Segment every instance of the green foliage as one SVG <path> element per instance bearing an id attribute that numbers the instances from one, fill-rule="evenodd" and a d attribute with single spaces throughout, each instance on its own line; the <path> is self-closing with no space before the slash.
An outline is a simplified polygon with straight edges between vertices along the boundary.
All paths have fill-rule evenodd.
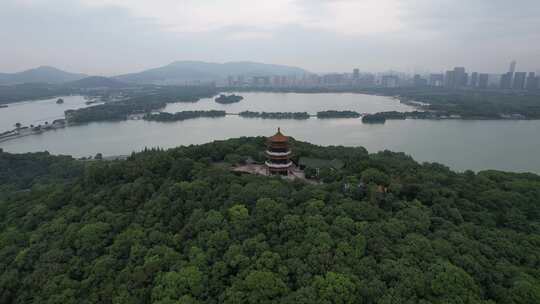
<path id="1" fill-rule="evenodd" d="M 202 294 L 205 288 L 204 280 L 204 275 L 196 266 L 188 266 L 177 272 L 169 272 L 159 275 L 156 280 L 152 293 L 152 301 L 157 302 L 164 301 L 165 303 L 172 300 L 183 302 L 189 299 L 191 301 Z"/>
<path id="2" fill-rule="evenodd" d="M 175 148 L 167 151 L 149 150 L 134 154 L 124 161 L 82 162 L 71 158 L 40 153 L 16 155 L 0 151 L 0 303 L 367 303 L 540 303 L 540 177 L 533 174 L 518 174 L 493 171 L 456 173 L 439 164 L 419 164 L 402 153 L 382 152 L 370 155 L 363 148 L 319 147 L 291 140 L 296 160 L 301 157 L 339 160 L 343 166 L 320 178 L 327 183 L 315 185 L 253 175 L 236 175 L 223 166 L 224 162 L 250 157 L 255 159 L 265 147 L 265 138 L 240 138 L 197 146 Z"/>
<path id="3" fill-rule="evenodd" d="M 288 291 L 286 284 L 281 280 L 277 274 L 267 271 L 252 271 L 242 280 L 236 282 L 226 294 L 224 303 L 243 303 L 256 304 L 260 303 L 262 304 L 279 303 L 283 297 Z"/>
<path id="4" fill-rule="evenodd" d="M 244 111 L 237 114 L 240 116 L 246 118 L 250 118 L 273 119 L 295 119 L 299 120 L 308 119 L 310 118 L 310 115 L 306 112 L 258 112 L 248 111 Z"/>
<path id="5" fill-rule="evenodd" d="M 336 118 L 359 118 L 360 116 L 361 115 L 357 112 L 353 111 L 346 111 L 326 110 L 328 111 L 323 111 L 317 112 L 316 116 L 321 119 Z"/>
<path id="6" fill-rule="evenodd" d="M 449 115 L 459 115 L 464 118 L 469 119 L 499 119 L 501 114 L 520 114 L 527 118 L 534 119 L 540 118 L 540 106 L 538 93 L 534 92 L 513 92 L 461 90 L 450 90 L 443 88 L 383 88 L 379 89 L 370 89 L 368 93 L 384 94 L 390 96 L 399 96 L 403 100 L 407 101 L 411 100 L 430 104 L 425 109 Z"/>
<path id="7" fill-rule="evenodd" d="M 233 94 L 229 95 L 219 94 L 221 95 L 216 98 L 215 97 L 215 102 L 223 104 L 229 104 L 239 102 L 244 99 L 242 98 L 244 97 L 237 95 Z"/>
<path id="8" fill-rule="evenodd" d="M 165 112 L 160 112 L 156 114 L 147 114 L 143 117 L 144 120 L 164 122 L 182 121 L 184 120 L 205 117 L 223 117 L 226 115 L 226 111 L 211 110 L 206 111 L 185 111 L 173 113 L 173 114 Z"/>
<path id="9" fill-rule="evenodd" d="M 138 114 L 145 114 L 165 107 L 167 103 L 180 102 L 192 102 L 197 101 L 202 98 L 209 98 L 216 94 L 215 88 L 207 87 L 198 87 L 196 86 L 190 87 L 163 86 L 165 87 L 153 87 L 149 90 L 143 90 L 140 88 L 134 92 L 121 92 L 124 94 L 130 94 L 126 99 L 74 110 L 68 110 L 64 113 L 69 123 L 86 123 L 96 121 L 101 121 L 122 120 L 127 119 L 129 115 Z M 181 112 L 176 114 L 162 113 L 154 115 L 150 114 L 145 118 L 151 120 L 166 121 L 179 120 L 201 116 L 221 116 L 225 114 L 220 111 L 186 111 L 186 113 Z"/>
<path id="10" fill-rule="evenodd" d="M 368 168 L 362 172 L 361 177 L 362 182 L 366 183 L 367 184 L 372 183 L 378 185 L 389 185 L 390 180 L 388 176 L 384 173 L 374 168 Z"/>
<path id="11" fill-rule="evenodd" d="M 343 304 L 358 303 L 356 292 L 359 287 L 357 283 L 355 284 L 356 279 L 346 275 L 330 272 L 322 276 L 315 277 L 313 284 L 313 288 L 317 296 L 317 303 L 329 303 Z"/>

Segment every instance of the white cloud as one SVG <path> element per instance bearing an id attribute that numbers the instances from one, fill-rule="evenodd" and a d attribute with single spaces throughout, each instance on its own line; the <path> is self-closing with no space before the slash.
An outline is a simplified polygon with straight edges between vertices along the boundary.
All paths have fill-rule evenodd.
<path id="1" fill-rule="evenodd" d="M 520 68 L 534 70 L 540 67 L 540 17 L 540 0 L 520 0 L 517 4 L 507 0 L 275 0 L 267 1 L 223 0 L 0 0 L 0 40 L 13 42 L 0 46 L 0 72 L 15 71 L 45 64 L 80 72 L 114 74 L 159 66 L 177 60 L 230 61 L 247 60 L 301 66 L 315 72 L 344 71 L 356 66 L 364 70 L 380 71 L 390 69 L 403 70 L 419 68 L 443 70 L 456 65 L 465 66 L 471 70 L 494 72 L 506 70 L 509 60 L 516 59 Z"/>
<path id="2" fill-rule="evenodd" d="M 241 0 L 208 0 L 204 1 L 188 0 L 179 1 L 175 0 L 81 0 L 88 6 L 115 6 L 128 9 L 134 16 L 152 18 L 165 29 L 182 33 L 215 31 L 225 28 L 243 27 L 256 28 L 266 31 L 285 26 L 293 25 L 307 28 L 334 32 L 340 34 L 372 34 L 398 30 L 400 26 L 399 17 L 399 7 L 396 0 L 365 0 L 361 1 L 343 0 L 313 1 L 299 0 L 281 0 L 263 1 Z"/>

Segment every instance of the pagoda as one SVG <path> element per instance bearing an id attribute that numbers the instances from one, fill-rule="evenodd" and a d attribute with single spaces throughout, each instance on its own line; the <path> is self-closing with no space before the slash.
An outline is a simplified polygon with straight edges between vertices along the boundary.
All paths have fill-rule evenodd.
<path id="1" fill-rule="evenodd" d="M 282 134 L 280 128 L 278 128 L 277 133 L 269 138 L 268 137 L 266 154 L 267 158 L 266 165 L 268 174 L 273 175 L 288 175 L 290 169 L 293 163 L 290 159 L 291 155 L 291 151 L 289 147 L 289 137 Z"/>

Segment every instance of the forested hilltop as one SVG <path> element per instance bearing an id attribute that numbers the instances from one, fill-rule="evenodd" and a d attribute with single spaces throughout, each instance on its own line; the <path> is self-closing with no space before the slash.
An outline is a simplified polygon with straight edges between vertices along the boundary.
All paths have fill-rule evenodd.
<path id="1" fill-rule="evenodd" d="M 540 303 L 540 176 L 492 171 L 455 173 L 440 164 L 419 164 L 402 153 L 382 152 L 370 155 L 364 148 L 320 147 L 293 141 L 294 156 L 341 160 L 345 164 L 339 171 L 321 170 L 322 185 L 316 185 L 251 175 L 234 175 L 226 165 L 249 157 L 262 161 L 265 138 L 242 138 L 162 151 L 150 150 L 134 154 L 125 161 L 81 161 L 45 153 L 23 154 L 0 153 L 0 303 L 382 303 Z"/>

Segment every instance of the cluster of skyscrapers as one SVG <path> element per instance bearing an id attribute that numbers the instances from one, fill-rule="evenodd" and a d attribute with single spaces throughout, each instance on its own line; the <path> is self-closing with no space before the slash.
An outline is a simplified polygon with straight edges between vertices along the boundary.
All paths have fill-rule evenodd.
<path id="1" fill-rule="evenodd" d="M 415 75 L 413 85 L 418 87 L 421 86 L 442 87 L 454 89 L 469 87 L 487 89 L 490 85 L 490 74 L 485 73 L 472 72 L 469 76 L 464 67 L 456 67 L 452 70 L 446 71 L 446 73 L 430 74 L 427 79 L 418 74 Z"/>
<path id="2" fill-rule="evenodd" d="M 237 76 L 229 76 L 227 79 L 227 85 L 231 87 L 247 87 L 251 86 L 258 87 L 315 87 L 324 86 L 328 87 L 337 86 L 374 86 L 376 83 L 375 75 L 367 73 L 360 73 L 358 69 L 354 69 L 353 73 L 331 73 L 319 75 L 317 74 L 291 75 L 254 76 L 239 75 Z"/>
<path id="3" fill-rule="evenodd" d="M 424 78 L 418 74 L 414 76 L 414 86 L 427 86 L 451 88 L 455 89 L 464 88 L 475 88 L 486 89 L 490 88 L 508 90 L 536 90 L 540 89 L 540 77 L 534 72 L 515 72 L 516 63 L 514 60 L 510 65 L 509 71 L 501 75 L 496 75 L 484 73 L 473 72 L 468 74 L 464 67 L 456 67 L 452 70 L 447 71 L 443 74 L 430 74 L 428 79 Z"/>
<path id="4" fill-rule="evenodd" d="M 517 62 L 513 61 L 508 72 L 502 75 L 500 83 L 501 89 L 525 90 L 535 90 L 539 88 L 540 82 L 540 78 L 533 72 L 515 72 L 516 63 Z"/>
<path id="5" fill-rule="evenodd" d="M 464 67 L 456 67 L 443 73 L 435 73 L 423 75 L 417 74 L 413 76 L 402 73 L 391 72 L 374 74 L 370 73 L 361 73 L 357 67 L 350 73 L 307 74 L 301 75 L 266 75 L 249 76 L 245 75 L 229 76 L 223 85 L 231 87 L 347 87 L 367 88 L 372 87 L 384 87 L 388 88 L 399 87 L 438 87 L 450 89 L 487 89 L 518 90 L 540 90 L 540 77 L 533 72 L 515 72 L 516 62 L 512 61 L 508 72 L 501 75 L 475 72 L 468 73 Z"/>

